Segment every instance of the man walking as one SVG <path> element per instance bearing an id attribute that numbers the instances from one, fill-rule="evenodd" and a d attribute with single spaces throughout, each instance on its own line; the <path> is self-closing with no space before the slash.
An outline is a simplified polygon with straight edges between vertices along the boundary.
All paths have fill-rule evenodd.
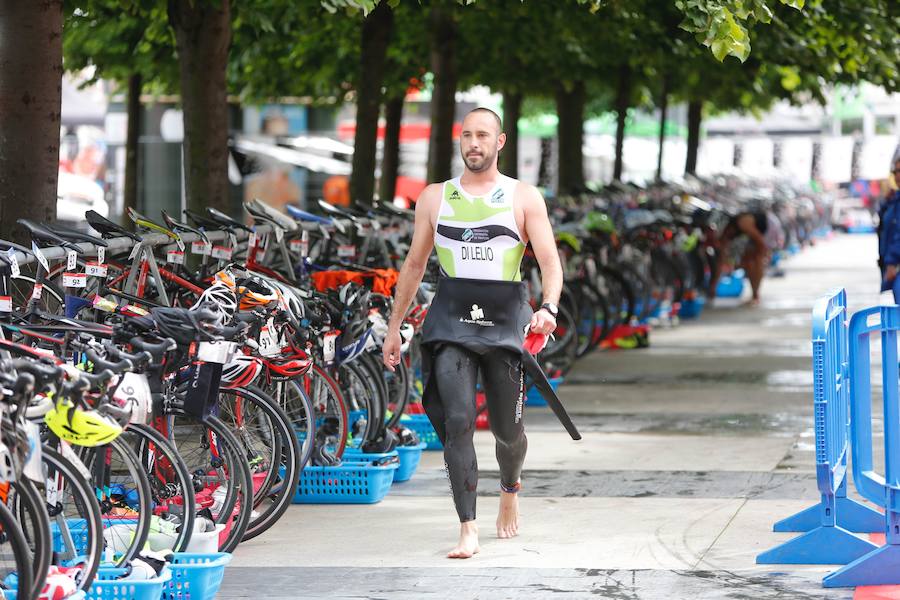
<path id="1" fill-rule="evenodd" d="M 562 286 L 562 272 L 544 199 L 534 187 L 502 175 L 497 168 L 498 155 L 506 140 L 499 116 L 486 108 L 476 108 L 464 118 L 459 144 L 465 167 L 462 175 L 444 183 L 428 185 L 416 202 L 414 239 L 399 275 L 388 334 L 383 347 L 383 361 L 391 369 L 400 362 L 400 326 L 425 272 L 432 247 L 436 250 L 442 274 L 423 329 L 425 383 L 424 407 L 441 440 L 456 510 L 461 524 L 458 544 L 447 555 L 451 558 L 468 558 L 480 551 L 475 511 L 478 470 L 473 440 L 476 413 L 475 392 L 479 369 L 482 377 L 501 476 L 500 508 L 496 523 L 498 538 L 511 538 L 518 534 L 520 477 L 527 446 L 522 420 L 523 386 L 522 343 L 526 329 L 535 334 L 550 334 L 556 327 L 557 306 Z M 542 273 L 543 306 L 533 314 L 521 280 L 520 265 L 527 243 L 531 244 Z"/>

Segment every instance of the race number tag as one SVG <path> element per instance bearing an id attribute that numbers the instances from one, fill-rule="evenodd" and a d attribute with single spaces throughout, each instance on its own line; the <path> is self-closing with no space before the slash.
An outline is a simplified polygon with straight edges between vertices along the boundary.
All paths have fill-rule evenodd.
<path id="1" fill-rule="evenodd" d="M 129 261 L 132 260 L 141 252 L 142 248 L 142 244 L 143 243 L 140 242 L 136 243 L 131 252 L 128 259 Z"/>
<path id="2" fill-rule="evenodd" d="M 236 348 L 236 344 L 232 342 L 222 341 L 215 341 L 213 342 L 199 342 L 197 352 L 197 359 L 201 361 L 212 363 L 224 364 L 230 361 L 234 354 Z"/>
<path id="3" fill-rule="evenodd" d="M 67 253 L 67 265 L 66 270 L 71 272 L 75 270 L 77 266 L 77 253 L 70 249 Z"/>
<path id="4" fill-rule="evenodd" d="M 49 272 L 49 264 L 46 258 L 42 252 L 33 241 L 32 244 L 32 251 L 41 265 L 45 270 L 47 272 Z"/>
<path id="5" fill-rule="evenodd" d="M 69 288 L 82 288 L 86 287 L 86 283 L 87 273 L 63 273 L 63 286 Z"/>
<path id="6" fill-rule="evenodd" d="M 330 364 L 334 361 L 336 352 L 336 342 L 339 332 L 334 331 L 330 332 L 326 332 L 323 336 L 323 357 L 326 363 Z"/>
<path id="7" fill-rule="evenodd" d="M 356 253 L 356 247 L 351 244 L 343 244 L 338 246 L 337 253 L 338 257 L 343 258 L 350 258 L 355 257 Z"/>
<path id="8" fill-rule="evenodd" d="M 183 240 L 182 240 L 180 236 L 175 238 L 175 241 L 177 246 L 179 250 L 183 252 L 186 248 L 186 246 Z"/>
<path id="9" fill-rule="evenodd" d="M 275 228 L 274 230 L 276 242 L 279 243 L 283 240 L 284 235 L 284 231 L 280 228 Z"/>
<path id="10" fill-rule="evenodd" d="M 280 354 L 281 348 L 278 338 L 278 334 L 273 324 L 270 318 L 268 324 L 260 329 L 259 344 L 259 350 L 261 356 L 270 357 Z"/>
<path id="11" fill-rule="evenodd" d="M 20 269 L 18 261 L 14 249 L 10 248 L 7 253 L 8 258 L 10 262 L 10 266 L 11 276 L 15 278 L 20 276 Z"/>
<path id="12" fill-rule="evenodd" d="M 31 296 L 31 300 L 39 300 L 42 296 L 43 288 L 43 284 L 35 284 L 32 291 Z"/>
<path id="13" fill-rule="evenodd" d="M 87 262 L 85 266 L 86 272 L 88 276 L 105 278 L 108 273 L 108 266 L 97 262 Z"/>
<path id="14" fill-rule="evenodd" d="M 232 249 L 224 246 L 217 245 L 212 248 L 211 254 L 213 258 L 224 260 L 230 260 L 232 256 Z"/>
<path id="15" fill-rule="evenodd" d="M 248 238 L 248 249 L 251 249 L 255 247 L 257 242 L 257 236 L 256 232 L 250 232 Z"/>
<path id="16" fill-rule="evenodd" d="M 192 253 L 202 255 L 211 255 L 211 244 L 205 242 L 201 240 L 199 241 L 194 241 L 192 244 Z"/>
<path id="17" fill-rule="evenodd" d="M 149 410 L 152 405 L 151 398 L 151 393 L 146 375 L 130 372 L 126 372 L 113 395 L 113 399 L 123 406 L 131 405 L 132 417 L 130 423 L 146 424 Z"/>
<path id="18" fill-rule="evenodd" d="M 171 250 L 167 252 L 167 262 L 174 264 L 183 265 L 185 261 L 184 256 L 184 252 L 177 250 Z"/>
<path id="19" fill-rule="evenodd" d="M 7 313 L 12 313 L 12 300 L 11 296 L 0 296 L 0 312 Z"/>
<path id="20" fill-rule="evenodd" d="M 97 261 L 98 263 L 103 264 L 105 261 L 105 247 L 101 246 L 99 248 L 98 246 Z"/>
<path id="21" fill-rule="evenodd" d="M 301 239 L 295 239 L 290 241 L 290 247 L 291 251 L 299 254 L 304 257 L 308 254 L 308 241 Z"/>

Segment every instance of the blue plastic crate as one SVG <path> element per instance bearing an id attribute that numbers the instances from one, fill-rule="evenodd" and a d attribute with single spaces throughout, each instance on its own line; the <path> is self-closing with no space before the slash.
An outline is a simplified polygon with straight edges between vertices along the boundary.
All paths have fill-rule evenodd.
<path id="1" fill-rule="evenodd" d="M 303 469 L 293 502 L 301 504 L 370 504 L 380 502 L 388 492 L 393 481 L 394 473 L 398 467 L 397 463 L 381 466 L 375 466 L 370 462 L 356 462 L 348 460 L 343 462 L 340 466 L 330 467 L 307 466 Z"/>
<path id="2" fill-rule="evenodd" d="M 422 453 L 427 446 L 425 442 L 420 441 L 420 443 L 414 446 L 401 446 L 397 448 L 400 459 L 400 465 L 394 476 L 394 483 L 408 481 L 416 471 L 421 459 Z"/>
<path id="3" fill-rule="evenodd" d="M 199 554 L 195 553 L 175 553 L 173 561 L 169 568 L 171 572 L 171 579 L 165 583 L 160 600 L 213 600 L 221 585 L 225 568 L 232 558 L 232 554 L 226 553 Z"/>
<path id="4" fill-rule="evenodd" d="M 88 538 L 88 529 L 84 519 L 75 518 L 65 519 L 75 547 L 75 555 L 83 555 L 87 552 Z M 51 523 L 51 531 L 53 551 L 58 553 L 62 553 L 66 550 L 64 543 L 63 536 L 57 521 L 54 519 Z M 138 520 L 133 518 L 101 517 L 101 521 L 104 528 L 114 525 L 137 525 Z"/>
<path id="5" fill-rule="evenodd" d="M 98 571 L 95 579 L 86 594 L 86 600 L 160 600 L 165 586 L 170 580 L 172 575 L 170 569 L 165 569 L 158 577 L 146 580 L 119 580 L 118 578 L 126 574 L 127 570 L 123 568 L 111 568 L 101 567 Z"/>
<path id="6" fill-rule="evenodd" d="M 548 406 L 546 401 L 535 386 L 531 385 L 528 389 L 526 397 L 526 404 L 530 406 Z M 557 391 L 563 380 L 561 377 L 557 377 L 548 379 L 551 387 L 554 391 Z"/>
<path id="7" fill-rule="evenodd" d="M 421 441 L 426 443 L 426 450 L 442 450 L 443 447 L 432 424 L 426 415 L 404 415 L 401 420 L 401 424 L 415 431 Z"/>
<path id="8" fill-rule="evenodd" d="M 701 297 L 697 297 L 693 299 L 684 301 L 680 304 L 679 313 L 680 318 L 690 319 L 699 317 L 705 305 L 705 298 Z"/>
<path id="9" fill-rule="evenodd" d="M 717 297 L 740 297 L 743 292 L 745 279 L 745 275 L 743 269 L 738 269 L 730 275 L 722 276 L 717 284 L 716 293 Z"/>

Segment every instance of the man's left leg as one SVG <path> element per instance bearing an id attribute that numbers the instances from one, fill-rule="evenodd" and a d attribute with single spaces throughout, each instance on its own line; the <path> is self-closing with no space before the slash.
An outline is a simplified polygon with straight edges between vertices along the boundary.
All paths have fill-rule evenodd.
<path id="1" fill-rule="evenodd" d="M 521 357 L 508 351 L 492 351 L 481 357 L 481 371 L 486 397 L 491 428 L 496 440 L 496 456 L 500 467 L 501 489 L 500 508 L 497 521 L 497 533 L 499 538 L 510 538 L 517 535 L 519 523 L 518 493 L 521 474 L 527 448 L 523 419 L 524 401 L 523 376 Z"/>

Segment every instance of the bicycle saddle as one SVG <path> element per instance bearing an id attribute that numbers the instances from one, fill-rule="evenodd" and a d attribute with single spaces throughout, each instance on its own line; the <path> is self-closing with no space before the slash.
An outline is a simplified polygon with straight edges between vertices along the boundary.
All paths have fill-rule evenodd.
<path id="1" fill-rule="evenodd" d="M 207 207 L 206 211 L 209 218 L 227 228 L 232 229 L 243 230 L 249 233 L 252 231 L 248 226 L 234 219 L 222 212 L 212 207 Z"/>
<path id="2" fill-rule="evenodd" d="M 16 222 L 21 225 L 29 232 L 30 236 L 35 243 L 39 245 L 59 245 L 76 252 L 81 255 L 83 252 L 77 245 L 55 233 L 48 228 L 44 226 L 27 219 L 20 219 Z"/>
<path id="3" fill-rule="evenodd" d="M 85 217 L 88 223 L 92 228 L 100 233 L 102 237 L 107 239 L 117 237 L 127 237 L 137 242 L 141 242 L 142 238 L 134 232 L 129 231 L 117 224 L 102 216 L 93 210 L 89 210 L 85 212 Z"/>
<path id="4" fill-rule="evenodd" d="M 184 209 L 182 213 L 196 225 L 194 226 L 202 228 L 205 230 L 210 230 L 214 231 L 223 229 L 222 225 L 205 215 L 189 209 Z"/>
<path id="5" fill-rule="evenodd" d="M 293 232 L 299 229 L 298 224 L 292 219 L 257 198 L 243 203 L 246 211 L 255 219 L 285 230 Z"/>
<path id="6" fill-rule="evenodd" d="M 180 236 L 176 233 L 165 227 L 146 217 L 129 206 L 126 211 L 129 218 L 134 222 L 136 226 L 140 227 L 149 231 L 154 231 L 165 235 L 174 240 L 180 240 Z"/>
<path id="7" fill-rule="evenodd" d="M 329 225 L 333 224 L 333 220 L 330 218 L 310 213 L 291 205 L 286 205 L 286 208 L 290 216 L 298 220 L 324 224 Z"/>
<path id="8" fill-rule="evenodd" d="M 185 223 L 177 221 L 172 217 L 163 209 L 161 212 L 163 219 L 167 226 L 174 231 L 181 232 L 193 233 L 197 235 L 206 243 L 210 243 L 210 241 L 203 231 L 190 226 Z"/>
<path id="9" fill-rule="evenodd" d="M 358 222 L 358 216 L 348 211 L 333 205 L 319 198 L 318 203 L 319 207 L 327 214 L 348 219 L 354 222 Z"/>
<path id="10" fill-rule="evenodd" d="M 47 225 L 47 229 L 72 242 L 85 242 L 108 248 L 108 243 L 102 239 L 77 230 L 58 225 L 59 224 Z"/>
<path id="11" fill-rule="evenodd" d="M 415 214 L 414 210 L 400 208 L 390 203 L 378 203 L 373 206 L 375 211 L 385 215 L 395 217 L 414 218 Z"/>

